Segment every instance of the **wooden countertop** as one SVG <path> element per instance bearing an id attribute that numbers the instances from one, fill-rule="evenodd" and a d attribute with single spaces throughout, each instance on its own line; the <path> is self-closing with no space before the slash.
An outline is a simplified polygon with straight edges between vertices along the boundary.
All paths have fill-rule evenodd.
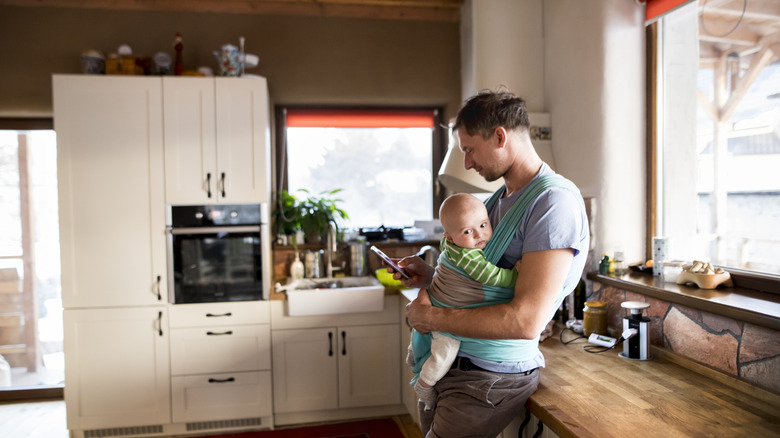
<path id="1" fill-rule="evenodd" d="M 597 354 L 584 352 L 585 338 L 564 346 L 559 337 L 560 328 L 556 328 L 555 335 L 540 344 L 546 363 L 546 368 L 542 369 L 539 389 L 529 399 L 528 406 L 532 413 L 561 438 L 578 437 L 626 437 L 630 436 L 653 437 L 780 437 L 780 396 L 761 389 L 663 350 L 653 349 L 653 359 L 640 361 L 621 358 L 622 344 L 613 350 Z M 574 334 L 567 330 L 563 337 L 564 341 L 574 338 Z"/>

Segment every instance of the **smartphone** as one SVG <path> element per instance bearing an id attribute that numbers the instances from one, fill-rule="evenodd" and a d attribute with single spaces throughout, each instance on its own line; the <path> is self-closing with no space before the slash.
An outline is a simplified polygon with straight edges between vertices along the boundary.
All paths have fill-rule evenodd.
<path id="1" fill-rule="evenodd" d="M 404 270 L 393 261 L 383 252 L 373 245 L 369 248 L 381 258 L 384 262 L 402 275 L 405 279 L 409 279 L 409 277 Z"/>

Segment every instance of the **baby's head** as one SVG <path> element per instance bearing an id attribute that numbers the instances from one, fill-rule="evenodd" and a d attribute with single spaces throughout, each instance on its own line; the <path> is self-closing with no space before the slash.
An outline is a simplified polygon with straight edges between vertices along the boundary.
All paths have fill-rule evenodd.
<path id="1" fill-rule="evenodd" d="M 441 205 L 439 215 L 444 231 L 444 235 L 448 241 L 462 248 L 474 248 L 483 249 L 492 236 L 492 228 L 485 205 L 477 198 L 470 194 L 460 193 L 448 197 Z"/>

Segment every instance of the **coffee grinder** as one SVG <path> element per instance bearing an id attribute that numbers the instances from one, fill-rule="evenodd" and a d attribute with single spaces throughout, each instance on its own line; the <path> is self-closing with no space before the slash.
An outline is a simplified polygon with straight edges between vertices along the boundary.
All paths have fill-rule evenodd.
<path id="1" fill-rule="evenodd" d="M 629 331 L 633 334 L 623 342 L 624 348 L 622 353 L 618 353 L 620 357 L 636 360 L 647 360 L 652 358 L 649 349 L 649 328 L 650 318 L 642 315 L 643 309 L 649 308 L 649 303 L 633 301 L 621 302 L 621 307 L 630 310 L 630 315 L 623 317 L 623 331 Z"/>

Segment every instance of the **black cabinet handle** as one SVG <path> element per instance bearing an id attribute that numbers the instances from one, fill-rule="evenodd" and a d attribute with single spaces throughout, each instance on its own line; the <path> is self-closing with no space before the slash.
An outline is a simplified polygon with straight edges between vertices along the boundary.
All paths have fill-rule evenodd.
<path id="1" fill-rule="evenodd" d="M 156 283 L 157 295 L 158 301 L 161 301 L 161 276 L 157 274 Z"/>
<path id="2" fill-rule="evenodd" d="M 341 332 L 342 340 L 342 355 L 346 355 L 346 332 L 344 331 Z"/>
<path id="3" fill-rule="evenodd" d="M 222 172 L 221 175 L 221 195 L 224 199 L 225 195 L 225 176 L 226 176 L 225 172 Z"/>
<path id="4" fill-rule="evenodd" d="M 333 356 L 333 334 L 332 332 L 328 332 L 329 344 L 329 356 Z"/>
<path id="5" fill-rule="evenodd" d="M 210 198 L 212 197 L 211 190 L 210 181 L 211 183 L 211 173 L 207 173 L 207 197 Z"/>
<path id="6" fill-rule="evenodd" d="M 223 383 L 234 382 L 235 380 L 235 378 L 231 377 L 230 378 L 222 379 L 209 378 L 208 381 L 210 383 Z"/>
<path id="7" fill-rule="evenodd" d="M 162 311 L 159 311 L 158 314 L 158 334 L 161 338 L 163 336 L 162 325 L 161 318 L 162 320 Z"/>
<path id="8" fill-rule="evenodd" d="M 228 312 L 221 314 L 216 314 L 208 313 L 204 316 L 209 317 L 228 317 L 232 316 L 232 312 Z"/>
<path id="9" fill-rule="evenodd" d="M 215 336 L 228 335 L 232 335 L 233 333 L 232 331 L 220 332 L 214 332 L 208 331 L 206 334 L 209 336 Z"/>

